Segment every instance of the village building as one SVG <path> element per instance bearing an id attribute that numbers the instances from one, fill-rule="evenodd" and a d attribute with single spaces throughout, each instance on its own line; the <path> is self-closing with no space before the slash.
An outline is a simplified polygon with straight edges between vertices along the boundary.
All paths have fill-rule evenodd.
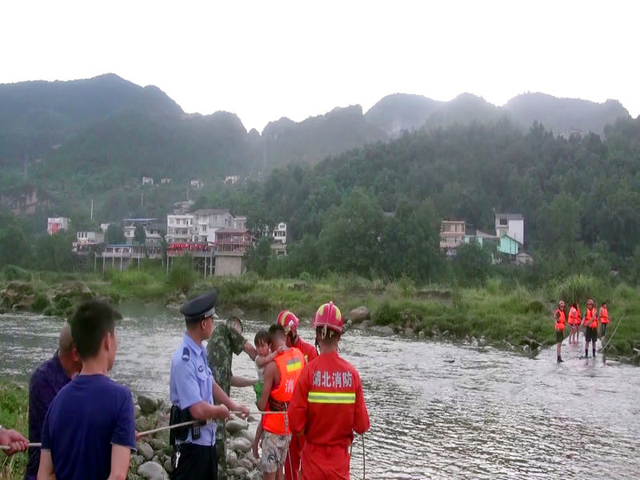
<path id="1" fill-rule="evenodd" d="M 234 228 L 234 215 L 227 209 L 201 209 L 193 212 L 194 220 L 194 231 L 192 239 L 195 242 L 203 242 L 216 243 L 216 233 L 219 229 L 226 228 Z"/>
<path id="2" fill-rule="evenodd" d="M 467 225 L 465 221 L 451 220 L 443 220 L 441 224 L 440 239 L 440 248 L 448 257 L 455 256 L 456 250 L 465 240 L 465 236 Z"/>
<path id="3" fill-rule="evenodd" d="M 163 185 L 168 185 L 172 183 L 172 179 L 170 178 L 161 178 L 160 182 L 162 186 Z"/>
<path id="4" fill-rule="evenodd" d="M 273 240 L 271 245 L 271 249 L 277 256 L 281 256 L 286 255 L 287 251 L 287 240 L 288 236 L 287 229 L 287 224 L 284 222 L 279 222 L 275 227 L 273 231 L 272 236 Z"/>
<path id="5" fill-rule="evenodd" d="M 215 256 L 215 276 L 238 276 L 245 272 L 246 268 L 244 257 L 248 248 L 254 245 L 256 240 L 251 231 L 246 229 L 221 228 L 216 233 Z"/>
<path id="6" fill-rule="evenodd" d="M 226 176 L 225 179 L 225 184 L 235 184 L 239 182 L 240 178 L 240 177 L 236 175 L 232 175 L 230 176 Z"/>
<path id="7" fill-rule="evenodd" d="M 166 241 L 168 245 L 176 243 L 183 243 L 192 242 L 194 235 L 194 230 L 195 216 L 192 214 L 182 214 L 178 215 L 172 214 L 174 215 L 167 215 L 167 228 Z"/>
<path id="8" fill-rule="evenodd" d="M 499 238 L 506 235 L 523 245 L 525 244 L 524 229 L 524 217 L 520 214 L 495 214 L 495 224 L 496 236 Z"/>
<path id="9" fill-rule="evenodd" d="M 70 219 L 66 217 L 49 217 L 47 223 L 47 233 L 52 236 L 60 231 L 67 231 L 71 223 Z"/>
<path id="10" fill-rule="evenodd" d="M 127 245 L 133 245 L 135 238 L 135 230 L 139 225 L 143 227 L 145 234 L 145 246 L 154 246 L 162 244 L 162 238 L 166 231 L 166 225 L 160 222 L 155 218 L 127 218 L 123 219 L 124 229 L 124 235 Z"/>
<path id="11" fill-rule="evenodd" d="M 204 181 L 200 179 L 194 179 L 190 181 L 190 187 L 194 189 L 202 189 L 204 186 Z"/>
<path id="12" fill-rule="evenodd" d="M 150 186 L 154 185 L 154 179 L 151 177 L 142 176 L 142 185 Z"/>

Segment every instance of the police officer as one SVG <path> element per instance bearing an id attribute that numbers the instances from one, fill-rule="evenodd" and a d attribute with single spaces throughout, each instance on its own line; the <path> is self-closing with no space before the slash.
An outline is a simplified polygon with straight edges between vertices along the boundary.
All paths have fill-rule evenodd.
<path id="1" fill-rule="evenodd" d="M 180 311 L 185 316 L 186 330 L 183 339 L 172 358 L 170 379 L 171 425 L 193 420 L 198 422 L 189 426 L 172 430 L 172 442 L 174 447 L 172 479 L 217 480 L 217 458 L 215 446 L 216 423 L 207 421 L 213 419 L 228 419 L 230 410 L 239 411 L 242 417 L 248 416 L 249 411 L 247 407 L 238 405 L 230 399 L 213 379 L 212 373 L 207 361 L 206 350 L 202 343 L 211 336 L 214 321 L 216 293 L 211 293 L 197 297 L 183 305 Z"/>

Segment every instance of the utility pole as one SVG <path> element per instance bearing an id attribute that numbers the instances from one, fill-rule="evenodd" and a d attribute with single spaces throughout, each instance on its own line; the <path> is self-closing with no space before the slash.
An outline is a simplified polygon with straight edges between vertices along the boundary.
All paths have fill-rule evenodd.
<path id="1" fill-rule="evenodd" d="M 93 219 L 94 204 L 94 200 L 92 199 L 91 199 L 91 203 L 90 216 L 91 222 Z"/>

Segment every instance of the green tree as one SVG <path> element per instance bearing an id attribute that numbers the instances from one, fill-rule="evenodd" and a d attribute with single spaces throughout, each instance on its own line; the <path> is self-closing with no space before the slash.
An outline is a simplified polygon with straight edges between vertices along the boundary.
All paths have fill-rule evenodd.
<path id="1" fill-rule="evenodd" d="M 121 244 L 125 243 L 126 239 L 125 240 L 123 225 L 120 223 L 110 223 L 107 229 L 105 236 L 105 240 L 107 244 Z"/>
<path id="2" fill-rule="evenodd" d="M 36 248 L 36 255 L 33 261 L 33 267 L 39 270 L 56 271 L 70 271 L 73 269 L 74 261 L 71 251 L 71 245 L 75 237 L 74 233 L 70 231 L 60 231 L 52 235 L 44 235 L 37 241 Z"/>
<path id="3" fill-rule="evenodd" d="M 10 264 L 19 266 L 23 265 L 28 261 L 30 252 L 30 245 L 27 237 L 18 224 L 11 223 L 0 230 L 0 268 Z"/>
<path id="4" fill-rule="evenodd" d="M 194 285 L 197 279 L 197 273 L 194 268 L 193 259 L 188 255 L 184 255 L 172 259 L 167 279 L 168 283 L 174 288 L 183 294 L 187 295 Z"/>
<path id="5" fill-rule="evenodd" d="M 459 282 L 463 285 L 483 284 L 489 274 L 492 264 L 491 253 L 489 248 L 484 248 L 476 244 L 462 244 L 457 249 L 457 253 L 454 261 L 456 270 L 456 275 Z"/>
<path id="6" fill-rule="evenodd" d="M 272 242 L 270 237 L 262 237 L 255 246 L 247 250 L 246 257 L 248 271 L 252 271 L 261 276 L 266 276 L 269 260 L 272 256 L 271 245 Z"/>
<path id="7" fill-rule="evenodd" d="M 372 272 L 378 271 L 380 266 L 381 248 L 380 244 L 384 223 L 382 210 L 373 196 L 364 190 L 356 189 L 346 198 L 340 206 L 330 209 L 323 218 L 323 225 L 319 240 L 320 261 L 324 270 L 345 273 L 355 273 L 366 276 L 371 276 Z"/>
<path id="8" fill-rule="evenodd" d="M 134 235 L 134 243 L 138 245 L 145 245 L 146 241 L 146 233 L 144 228 L 141 224 L 137 224 L 135 228 Z"/>

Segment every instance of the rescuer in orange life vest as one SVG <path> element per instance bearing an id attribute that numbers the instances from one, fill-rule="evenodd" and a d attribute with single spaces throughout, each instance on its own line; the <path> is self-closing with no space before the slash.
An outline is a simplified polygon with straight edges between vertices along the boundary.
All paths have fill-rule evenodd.
<path id="1" fill-rule="evenodd" d="M 269 327 L 270 349 L 275 352 L 282 348 L 284 351 L 276 356 L 273 362 L 268 363 L 265 369 L 263 390 L 258 403 L 259 409 L 263 411 L 286 411 L 294 391 L 297 382 L 305 365 L 304 355 L 296 348 L 286 348 L 284 328 L 276 324 Z M 291 437 L 291 432 L 286 414 L 267 414 L 262 416 L 262 448 L 261 465 L 263 473 L 263 480 L 281 480 L 285 477 L 283 468 L 287 459 L 288 450 Z"/>
<path id="2" fill-rule="evenodd" d="M 350 459 L 349 448 L 353 441 L 354 433 L 362 434 L 370 428 L 369 416 L 365 405 L 360 377 L 355 368 L 338 356 L 338 343 L 344 328 L 341 311 L 331 302 L 321 306 L 316 312 L 313 324 L 316 330 L 316 338 L 320 347 L 320 356 L 305 367 L 299 380 L 288 410 L 289 423 L 293 434 L 304 434 L 306 441 L 302 454 L 302 463 L 301 480 L 349 480 Z"/>
<path id="3" fill-rule="evenodd" d="M 610 321 L 609 318 L 608 310 L 606 302 L 603 302 L 599 310 L 599 315 L 598 315 L 601 327 L 601 341 L 604 347 L 605 343 L 605 340 L 607 327 Z"/>
<path id="4" fill-rule="evenodd" d="M 555 323 L 555 327 L 557 347 L 557 363 L 562 363 L 561 350 L 562 344 L 564 337 L 564 335 L 566 320 L 565 303 L 562 299 L 558 305 L 558 309 L 556 309 L 554 313 Z"/>
<path id="5" fill-rule="evenodd" d="M 579 339 L 578 337 L 579 333 L 579 326 L 581 322 L 579 308 L 577 303 L 573 303 L 569 311 L 568 322 L 570 329 L 569 343 L 578 343 Z"/>
<path id="6" fill-rule="evenodd" d="M 316 347 L 302 340 L 298 335 L 299 320 L 295 314 L 288 310 L 284 310 L 278 315 L 276 323 L 284 328 L 286 336 L 286 346 L 299 349 L 304 354 L 306 364 L 318 357 Z M 291 438 L 289 449 L 289 458 L 285 463 L 285 480 L 298 480 L 301 460 L 301 454 L 305 440 L 303 435 L 296 435 Z"/>
<path id="7" fill-rule="evenodd" d="M 598 333 L 598 322 L 597 313 L 594 307 L 594 301 L 590 298 L 587 303 L 587 308 L 585 312 L 583 325 L 585 326 L 585 358 L 588 358 L 588 352 L 589 342 L 592 342 L 592 349 L 593 357 L 596 357 L 596 345 Z"/>

